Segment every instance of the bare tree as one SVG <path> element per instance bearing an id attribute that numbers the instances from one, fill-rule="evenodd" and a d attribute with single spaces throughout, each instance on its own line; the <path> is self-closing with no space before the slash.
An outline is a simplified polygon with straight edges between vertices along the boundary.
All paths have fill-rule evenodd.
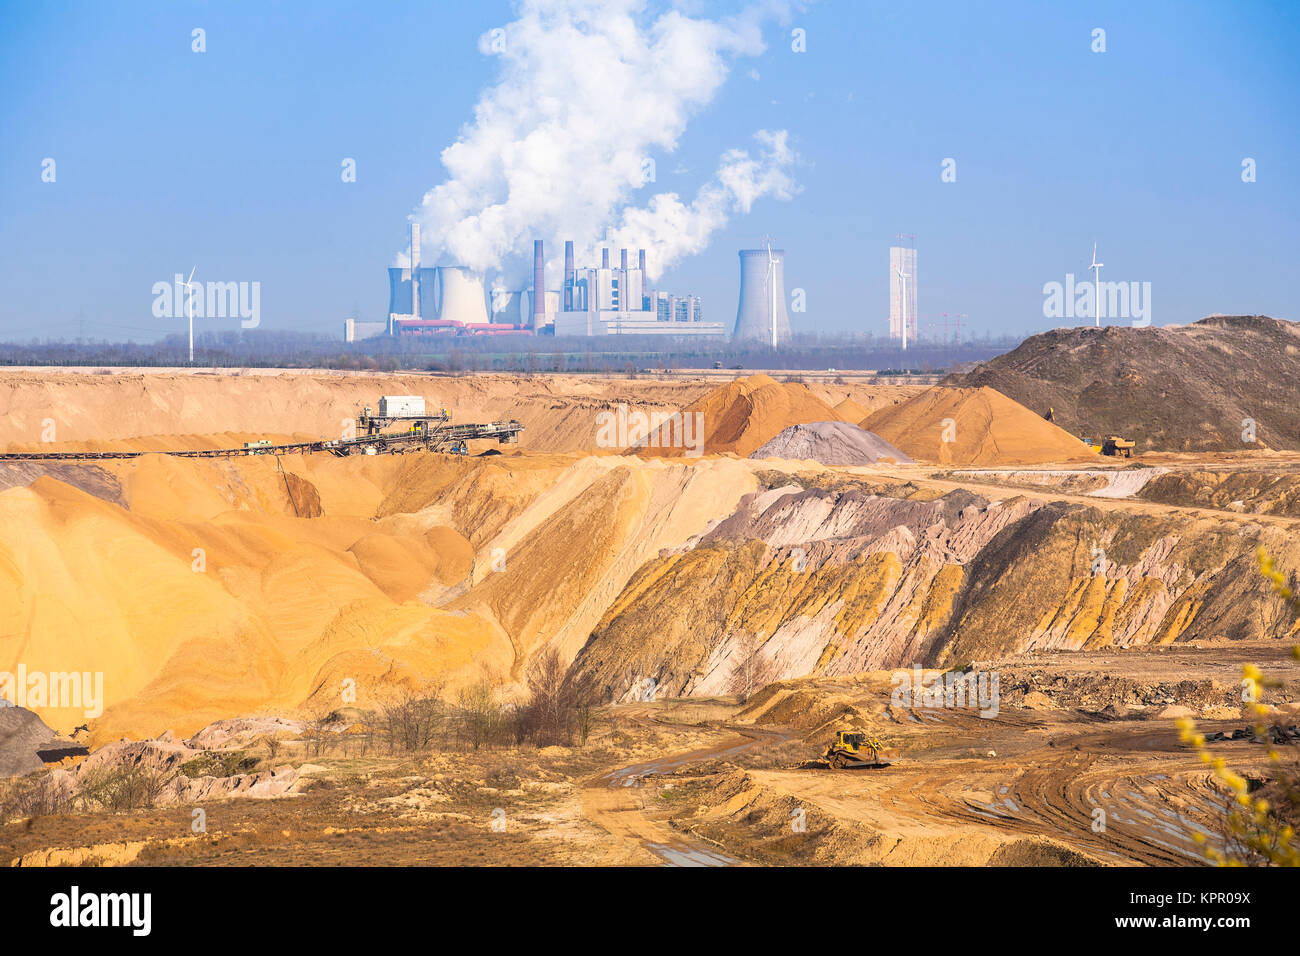
<path id="1" fill-rule="evenodd" d="M 32 818 L 68 812 L 72 803 L 72 794 L 69 787 L 57 781 L 49 770 L 43 770 L 24 777 L 11 778 L 0 785 L 0 824 L 19 817 Z"/>
<path id="2" fill-rule="evenodd" d="M 529 695 L 527 702 L 520 710 L 523 725 L 517 737 L 531 739 L 540 746 L 555 744 L 571 745 L 576 733 L 582 745 L 586 743 L 594 724 L 595 689 L 591 680 L 575 671 L 566 668 L 557 650 L 549 647 L 535 658 L 526 678 Z"/>
<path id="3" fill-rule="evenodd" d="M 140 809 L 152 809 L 159 797 L 163 795 L 176 775 L 149 766 L 133 764 L 103 765 L 79 776 L 77 798 L 82 805 L 110 811 Z"/>
<path id="4" fill-rule="evenodd" d="M 732 654 L 736 656 L 736 664 L 733 670 L 730 685 L 731 692 L 736 695 L 741 703 L 746 702 L 756 690 L 779 678 L 780 669 L 775 660 L 763 657 L 762 650 L 765 641 L 757 634 L 749 632 L 743 632 L 734 638 Z"/>
<path id="5" fill-rule="evenodd" d="M 557 650 L 548 647 L 533 663 L 526 678 L 529 691 L 529 722 L 533 737 L 539 745 L 567 743 L 570 738 L 571 722 L 571 701 L 567 699 L 569 689 L 563 664 Z"/>
<path id="6" fill-rule="evenodd" d="M 483 745 L 492 743 L 500 734 L 504 722 L 499 683 L 485 672 L 477 681 L 461 689 L 457 696 L 457 705 L 460 717 L 458 731 L 474 750 L 480 749 Z"/>
<path id="7" fill-rule="evenodd" d="M 307 721 L 304 734 L 308 742 L 313 756 L 320 756 L 326 748 L 327 735 L 329 732 L 327 728 L 331 722 L 333 714 L 316 709 Z"/>
<path id="8" fill-rule="evenodd" d="M 428 750 L 442 729 L 446 715 L 446 709 L 441 699 L 445 682 L 428 682 L 416 691 L 405 687 L 380 707 L 380 718 L 389 743 L 390 753 L 399 750 L 414 752 Z"/>

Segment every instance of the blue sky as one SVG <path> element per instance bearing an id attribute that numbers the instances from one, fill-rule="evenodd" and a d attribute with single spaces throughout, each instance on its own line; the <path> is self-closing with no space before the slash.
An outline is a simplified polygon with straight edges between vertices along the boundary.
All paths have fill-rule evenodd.
<path id="1" fill-rule="evenodd" d="M 766 197 L 718 231 L 707 249 L 672 268 L 659 287 L 703 295 L 708 318 L 734 322 L 739 250 L 769 232 L 787 252 L 787 290 L 805 289 L 808 312 L 791 315 L 795 331 L 887 331 L 888 246 L 899 231 L 917 236 L 922 326 L 942 312 L 963 312 L 974 333 L 1026 335 L 1060 323 L 1043 317 L 1043 283 L 1084 275 L 1096 239 L 1105 279 L 1151 282 L 1154 324 L 1191 321 L 1213 312 L 1259 312 L 1300 319 L 1300 284 L 1294 281 L 1300 234 L 1300 3 L 889 3 L 824 0 L 764 28 L 766 53 L 737 59 L 717 96 L 694 117 L 673 154 L 657 155 L 658 179 L 633 197 L 638 203 L 665 189 L 692 196 L 728 148 L 749 146 L 757 129 L 786 129 L 801 158 L 793 173 L 803 190 L 789 202 Z M 385 269 L 404 246 L 406 219 L 426 191 L 446 178 L 440 160 L 499 65 L 478 50 L 478 36 L 514 18 L 509 3 L 18 3 L 4 0 L 0 22 L 0 338 L 75 337 L 146 340 L 180 327 L 151 315 L 152 284 L 198 264 L 198 279 L 260 281 L 262 328 L 338 333 L 346 314 L 377 321 L 388 307 Z M 691 15 L 719 17 L 741 4 L 690 3 Z M 342 158 L 357 160 L 357 183 L 340 182 Z M 194 27 L 206 29 L 207 53 L 190 51 Z M 941 183 L 941 162 L 956 159 L 957 182 Z M 1257 182 L 1241 182 L 1244 157 L 1256 160 Z M 807 52 L 792 52 L 790 30 L 805 30 Z M 1090 50 L 1096 27 L 1106 29 L 1106 53 Z M 55 159 L 56 180 L 41 182 L 45 158 Z"/>

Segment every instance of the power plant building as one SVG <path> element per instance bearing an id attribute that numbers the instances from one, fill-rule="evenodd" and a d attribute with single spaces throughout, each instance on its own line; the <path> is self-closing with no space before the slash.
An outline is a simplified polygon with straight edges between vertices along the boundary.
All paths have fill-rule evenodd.
<path id="1" fill-rule="evenodd" d="M 346 318 L 344 322 L 344 341 L 350 343 L 385 334 L 388 332 L 389 323 L 383 322 L 365 322 L 359 321 L 354 318 Z"/>
<path id="2" fill-rule="evenodd" d="M 683 300 L 648 290 L 646 281 L 645 250 L 639 250 L 634 263 L 629 258 L 629 250 L 621 248 L 617 266 L 612 266 L 608 247 L 601 250 L 601 265 L 596 268 L 575 268 L 572 242 L 565 242 L 565 282 L 556 304 L 564 306 L 551 317 L 556 336 L 643 335 L 680 335 L 701 336 L 726 335 L 723 324 L 704 322 L 698 297 L 686 297 L 692 305 L 678 310 L 675 303 Z M 663 301 L 672 303 L 666 310 Z"/>
<path id="3" fill-rule="evenodd" d="M 646 279 L 646 253 L 642 248 L 631 261 L 628 249 L 620 249 L 617 265 L 610 263 L 611 249 L 602 247 L 600 267 L 576 268 L 573 241 L 564 243 L 564 278 L 561 288 L 547 290 L 543 240 L 534 240 L 533 288 L 524 290 L 496 287 L 488 297 L 482 276 L 462 266 L 421 267 L 419 224 L 412 224 L 410 266 L 389 268 L 390 297 L 387 324 L 345 321 L 344 337 L 349 342 L 384 332 L 396 336 L 443 334 L 596 336 L 610 334 L 720 336 L 727 334 L 723 323 L 704 321 L 701 300 L 695 296 L 675 296 L 649 290 Z"/>
<path id="4" fill-rule="evenodd" d="M 411 223 L 411 265 L 405 268 L 389 268 L 390 296 L 387 331 L 391 335 L 469 334 L 478 335 L 533 334 L 522 315 L 523 292 L 493 289 L 491 316 L 482 276 L 465 267 L 449 266 L 427 268 L 420 266 L 420 232 L 418 223 Z M 352 342 L 360 331 L 359 324 L 345 324 L 345 339 Z"/>

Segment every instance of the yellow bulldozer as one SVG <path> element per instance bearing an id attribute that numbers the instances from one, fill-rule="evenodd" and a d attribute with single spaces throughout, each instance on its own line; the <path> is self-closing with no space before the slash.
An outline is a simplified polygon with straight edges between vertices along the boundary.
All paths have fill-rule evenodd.
<path id="1" fill-rule="evenodd" d="M 888 767 L 891 759 L 898 754 L 891 748 L 887 748 L 877 739 L 865 733 L 854 731 L 840 731 L 828 746 L 824 756 L 831 769 L 847 769 L 853 767 Z"/>

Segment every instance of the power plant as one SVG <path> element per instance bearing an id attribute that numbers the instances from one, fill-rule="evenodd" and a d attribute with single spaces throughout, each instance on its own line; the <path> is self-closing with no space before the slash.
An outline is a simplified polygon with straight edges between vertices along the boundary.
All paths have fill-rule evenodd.
<path id="1" fill-rule="evenodd" d="M 532 335 L 532 328 L 524 323 L 519 307 L 523 292 L 493 289 L 491 318 L 482 276 L 465 267 L 453 266 L 427 268 L 420 266 L 420 228 L 418 223 L 411 223 L 411 265 L 405 268 L 389 268 L 390 299 L 387 324 L 358 323 L 353 320 L 345 321 L 345 341 L 386 333 L 396 336 L 443 334 L 497 335 Z"/>
<path id="2" fill-rule="evenodd" d="M 544 263 L 540 239 L 535 246 L 534 302 L 539 311 L 534 314 L 540 328 L 543 322 L 550 325 L 557 336 L 594 336 L 615 334 L 712 336 L 726 334 L 722 323 L 703 322 L 703 312 L 698 297 L 687 297 L 691 306 L 679 310 L 677 303 L 685 300 L 648 290 L 646 278 L 646 251 L 639 248 L 635 266 L 630 262 L 628 248 L 620 249 L 618 268 L 611 267 L 609 247 L 601 247 L 601 264 L 599 268 L 576 268 L 572 240 L 565 243 L 563 289 L 551 299 L 552 293 L 537 294 L 544 286 Z"/>
<path id="3" fill-rule="evenodd" d="M 790 340 L 791 334 L 784 293 L 784 251 L 771 249 L 770 240 L 764 249 L 740 250 L 741 284 L 736 324 L 733 337 L 738 340 L 748 340 L 765 343 L 774 348 Z"/>
<path id="4" fill-rule="evenodd" d="M 344 339 L 349 342 L 378 335 L 533 335 L 586 336 L 611 335 L 726 336 L 724 323 L 706 321 L 699 296 L 679 296 L 649 289 L 646 277 L 646 249 L 638 249 L 635 260 L 621 247 L 617 267 L 611 265 L 611 248 L 600 246 L 600 267 L 577 267 L 573 240 L 564 243 L 562 284 L 559 289 L 546 289 L 545 241 L 534 239 L 532 289 L 525 290 L 494 286 L 489 300 L 482 275 L 462 266 L 423 267 L 420 261 L 420 226 L 412 222 L 410 265 L 389 268 L 389 310 L 385 324 L 345 319 Z M 785 310 L 782 273 L 784 252 L 742 250 L 742 288 L 736 335 L 760 337 L 774 345 L 789 338 L 789 321 Z M 764 268 L 753 272 L 745 264 L 751 256 L 764 256 Z M 774 311 L 775 333 L 767 313 Z M 767 275 L 775 285 L 771 296 Z"/>

